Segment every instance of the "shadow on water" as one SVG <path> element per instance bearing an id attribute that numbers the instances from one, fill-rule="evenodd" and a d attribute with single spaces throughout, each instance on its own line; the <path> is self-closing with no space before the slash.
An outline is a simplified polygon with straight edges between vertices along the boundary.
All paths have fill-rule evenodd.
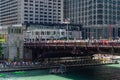
<path id="1" fill-rule="evenodd" d="M 49 70 L 39 70 L 27 71 L 23 74 L 13 74 L 13 72 L 3 73 L 3 74 L 7 75 L 3 77 L 0 77 L 0 80 L 120 80 L 120 75 L 119 77 L 120 71 L 120 66 L 119 68 L 108 66 L 92 66 L 90 67 L 75 67 L 69 68 L 67 69 L 67 73 L 63 74 L 49 74 Z"/>
<path id="2" fill-rule="evenodd" d="M 119 66 L 119 67 L 115 67 L 103 66 L 98 66 L 84 67 L 77 67 L 73 68 L 68 71 L 69 75 L 69 77 L 67 74 L 67 77 L 73 80 L 120 80 L 120 70 L 120 65 L 116 65 Z"/>

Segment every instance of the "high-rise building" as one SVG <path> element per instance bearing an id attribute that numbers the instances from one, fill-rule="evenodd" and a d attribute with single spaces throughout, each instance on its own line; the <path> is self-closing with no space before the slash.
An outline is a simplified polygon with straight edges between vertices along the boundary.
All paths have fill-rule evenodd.
<path id="1" fill-rule="evenodd" d="M 69 2 L 68 0 L 64 0 L 64 9 L 63 7 L 64 15 L 64 19 L 70 18 L 69 17 L 69 4 L 68 6 Z"/>
<path id="2" fill-rule="evenodd" d="M 66 0 L 69 2 L 66 2 L 69 7 L 68 9 L 69 13 L 69 17 L 72 23 L 77 24 L 82 24 L 84 28 L 83 32 L 84 32 L 83 36 L 85 37 L 83 38 L 98 38 L 96 39 L 105 38 L 115 38 L 120 37 L 119 32 L 119 27 L 118 27 L 120 20 L 120 0 Z"/>
<path id="3" fill-rule="evenodd" d="M 0 24 L 1 26 L 6 25 L 20 24 L 29 23 L 46 23 L 44 24 L 49 23 L 47 24 L 52 23 L 62 23 L 63 21 L 63 0 L 0 0 Z"/>

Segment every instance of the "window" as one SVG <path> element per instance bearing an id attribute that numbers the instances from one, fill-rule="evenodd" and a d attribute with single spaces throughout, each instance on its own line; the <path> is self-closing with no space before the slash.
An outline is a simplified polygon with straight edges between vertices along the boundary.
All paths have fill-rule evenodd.
<path id="1" fill-rule="evenodd" d="M 44 32 L 42 30 L 41 35 L 44 35 Z"/>
<path id="2" fill-rule="evenodd" d="M 50 35 L 50 33 L 51 32 L 47 31 L 47 35 Z"/>
<path id="3" fill-rule="evenodd" d="M 63 32 L 60 33 L 63 35 L 65 35 L 65 33 Z"/>
<path id="4" fill-rule="evenodd" d="M 39 32 L 37 30 L 35 34 L 38 35 L 39 35 Z"/>
<path id="5" fill-rule="evenodd" d="M 24 0 L 24 2 L 28 2 L 28 0 Z"/>

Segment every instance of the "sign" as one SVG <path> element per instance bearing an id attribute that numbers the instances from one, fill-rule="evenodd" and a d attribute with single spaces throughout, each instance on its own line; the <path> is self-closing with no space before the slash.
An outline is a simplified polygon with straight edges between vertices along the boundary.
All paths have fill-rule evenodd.
<path id="1" fill-rule="evenodd" d="M 6 34 L 0 34 L 0 43 L 5 43 L 6 41 Z"/>

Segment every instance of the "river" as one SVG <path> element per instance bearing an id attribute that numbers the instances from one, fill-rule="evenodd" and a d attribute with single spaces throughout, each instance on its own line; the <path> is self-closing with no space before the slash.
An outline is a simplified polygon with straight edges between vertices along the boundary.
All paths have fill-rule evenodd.
<path id="1" fill-rule="evenodd" d="M 25 71 L 24 73 L 16 74 L 12 72 L 10 72 L 0 73 L 1 77 L 0 75 L 0 80 L 120 80 L 120 64 L 113 64 L 115 65 L 110 65 L 98 66 L 84 67 L 80 67 L 72 68 L 68 69 L 67 73 L 63 74 L 49 74 L 49 71 L 47 70 L 39 70 Z"/>

